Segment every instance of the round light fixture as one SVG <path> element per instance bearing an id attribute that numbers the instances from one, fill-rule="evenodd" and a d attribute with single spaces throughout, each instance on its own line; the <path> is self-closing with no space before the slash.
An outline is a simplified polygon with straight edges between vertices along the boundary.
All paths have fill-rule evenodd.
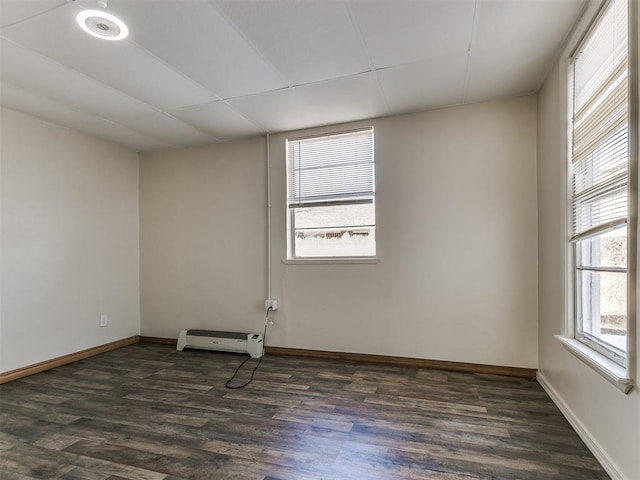
<path id="1" fill-rule="evenodd" d="M 106 12 L 95 10 L 83 10 L 77 14 L 76 19 L 79 26 L 86 32 L 98 38 L 106 40 L 121 40 L 127 37 L 128 33 L 128 28 L 122 20 L 115 16 Z"/>

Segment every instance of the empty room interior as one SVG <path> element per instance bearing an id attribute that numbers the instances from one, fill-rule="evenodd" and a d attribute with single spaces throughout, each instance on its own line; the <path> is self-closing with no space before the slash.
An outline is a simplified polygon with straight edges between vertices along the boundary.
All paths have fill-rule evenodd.
<path id="1" fill-rule="evenodd" d="M 274 480 L 477 479 L 640 480 L 640 337 L 637 332 L 639 87 L 638 0 L 0 0 L 0 479 L 133 480 L 226 479 Z"/>

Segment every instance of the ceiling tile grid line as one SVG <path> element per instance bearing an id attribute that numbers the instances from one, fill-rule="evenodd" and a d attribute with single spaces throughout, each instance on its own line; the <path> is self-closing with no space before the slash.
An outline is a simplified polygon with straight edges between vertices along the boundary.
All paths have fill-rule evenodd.
<path id="1" fill-rule="evenodd" d="M 218 100 L 222 99 L 218 94 L 195 80 L 160 57 L 154 54 L 139 43 L 128 38 L 123 40 L 142 53 L 165 67 L 195 86 L 208 92 Z M 7 40 L 54 62 L 95 81 L 132 98 L 128 93 L 107 83 L 102 82 L 93 76 L 80 71 L 76 68 L 42 53 L 18 42 L 5 35 L 0 35 Z M 41 16 L 48 14 L 61 7 L 67 5 L 68 1 L 57 6 L 6 26 L 0 27 L 0 32 L 5 29 L 34 19 Z M 152 104 L 136 98 L 136 100 L 146 103 L 158 111 L 164 111 L 165 109 L 158 105 Z M 185 107 L 192 106 L 197 104 L 183 105 Z"/>
<path id="2" fill-rule="evenodd" d="M 149 104 L 138 98 L 132 97 L 125 92 L 115 88 L 77 70 L 71 68 L 47 56 L 23 46 L 1 35 L 0 36 L 2 39 L 21 49 L 31 52 L 34 55 L 54 64 L 63 69 L 90 81 L 96 84 L 115 92 L 136 102 L 144 104 L 157 114 L 169 115 L 166 112 L 159 108 Z M 87 114 L 100 119 L 100 121 L 104 121 L 121 126 L 141 135 L 164 142 L 167 140 L 141 132 L 114 119 L 100 116 L 92 112 L 71 107 L 72 109 L 81 113 Z M 192 126 L 183 121 L 171 116 L 172 119 L 183 124 L 189 128 L 193 128 L 206 135 L 211 136 L 209 133 Z M 40 95 L 52 101 L 58 101 L 46 95 Z M 215 136 L 210 139 L 216 141 Z M 136 115 L 130 119 L 135 119 Z M 171 145 L 175 147 L 180 145 Z"/>
<path id="3" fill-rule="evenodd" d="M 461 100 L 461 104 L 465 102 L 467 95 L 468 83 L 469 85 L 471 74 L 470 69 L 470 65 L 471 57 L 475 42 L 479 19 L 480 15 L 479 15 L 481 7 L 480 4 L 480 0 L 476 0 L 474 8 L 474 11 L 471 29 L 471 34 L 468 47 L 467 54 L 467 60 L 465 69 L 465 73 L 464 82 Z"/>
<path id="4" fill-rule="evenodd" d="M 128 97 L 136 101 L 144 103 L 157 112 L 162 112 L 166 113 L 166 109 L 132 96 L 120 89 L 99 80 L 93 76 L 89 75 L 38 51 L 28 47 L 4 35 L 0 35 L 0 37 L 19 47 L 29 51 L 40 57 L 56 64 L 75 74 L 80 75 L 115 92 Z M 147 55 L 168 68 L 194 85 L 209 92 L 219 100 L 223 98 L 215 92 L 198 82 L 171 64 L 151 52 L 139 43 L 135 42 L 130 39 L 126 39 L 125 41 Z M 31 16 L 6 26 L 7 28 L 16 25 L 29 21 L 41 16 L 49 13 L 67 4 L 66 2 L 55 7 Z M 118 123 L 111 119 L 99 117 L 103 120 Z M 184 105 L 184 107 L 193 107 L 201 104 Z M 248 122 L 255 123 L 252 119 L 246 118 Z M 242 112 L 236 111 L 237 114 L 243 116 Z M 175 120 L 187 124 L 186 122 L 177 119 Z M 230 104 L 226 104 L 231 108 L 233 108 Z"/>
<path id="5" fill-rule="evenodd" d="M 78 76 L 90 82 L 112 91 L 118 94 L 128 98 L 135 102 L 144 104 L 148 107 L 157 112 L 161 112 L 161 109 L 128 94 L 118 89 L 95 78 L 77 70 L 69 67 L 58 61 L 35 50 L 29 48 L 12 40 L 4 35 L 0 34 L 0 39 L 8 42 L 20 49 L 30 52 L 31 54 L 40 58 L 68 72 L 73 75 Z"/>
<path id="6" fill-rule="evenodd" d="M 158 148 L 176 148 L 176 145 L 167 144 L 164 140 L 150 137 L 134 130 L 107 119 L 100 118 L 77 109 L 40 95 L 25 91 L 19 87 L 6 82 L 2 82 L 0 89 L 4 91 L 9 90 L 16 91 L 23 96 L 22 108 L 18 109 L 10 102 L 4 105 L 7 108 L 36 116 L 44 121 L 54 123 L 63 127 L 85 132 L 90 135 L 95 137 L 104 139 L 104 135 L 100 135 L 105 125 L 112 125 L 130 132 L 134 135 L 153 145 L 158 145 Z M 24 100 L 25 94 L 32 100 L 31 105 L 37 104 L 40 111 L 37 112 L 25 105 Z M 53 118 L 45 112 L 47 108 L 56 110 L 57 118 Z M 138 145 L 123 142 L 129 147 L 135 150 L 139 150 Z"/>
<path id="7" fill-rule="evenodd" d="M 307 2 L 285 1 L 265 2 L 253 1 L 217 0 L 216 4 L 243 35 L 257 49 L 287 78 L 290 86 L 305 84 L 370 70 L 366 57 L 360 45 L 360 40 L 349 18 L 344 2 L 331 2 L 313 1 Z"/>
<path id="8" fill-rule="evenodd" d="M 386 111 L 386 115 L 391 115 L 392 111 L 389 101 L 386 94 L 385 93 L 380 81 L 379 75 L 375 72 L 374 71 L 375 77 L 376 85 L 381 99 L 384 105 L 384 107 Z"/>
<path id="9" fill-rule="evenodd" d="M 267 129 L 257 121 L 254 119 L 250 118 L 230 104 L 227 99 L 220 99 L 220 100 L 203 104 L 192 105 L 188 106 L 181 107 L 177 109 L 173 109 L 165 112 L 169 115 L 173 112 L 186 111 L 218 103 L 221 103 L 225 105 L 258 129 L 265 131 L 267 131 Z M 200 128 L 193 124 L 183 119 L 180 119 L 182 122 L 195 128 Z M 217 140 L 225 140 L 227 139 L 219 138 Z"/>
<path id="10" fill-rule="evenodd" d="M 112 121 L 107 120 L 98 124 L 93 124 L 85 126 L 81 131 L 96 138 L 100 138 L 122 144 L 138 152 L 142 151 L 176 149 L 180 146 L 172 143 L 148 136 L 133 129 Z"/>
<path id="11" fill-rule="evenodd" d="M 218 100 L 222 100 L 222 97 L 215 92 L 195 80 L 173 65 L 167 62 L 163 59 L 150 51 L 138 43 L 132 40 L 128 39 L 124 41 L 126 41 L 133 46 L 159 63 L 163 65 L 199 88 L 201 88 L 209 92 Z M 197 104 L 191 105 L 185 105 L 179 108 L 189 107 Z"/>
<path id="12" fill-rule="evenodd" d="M 136 135 L 147 139 L 151 141 L 159 142 L 164 145 L 157 148 L 159 149 L 168 148 L 172 149 L 179 148 L 180 145 L 169 142 L 165 139 L 160 138 L 156 136 L 152 136 L 141 132 L 131 127 L 123 125 L 118 122 L 109 120 L 105 120 L 104 122 L 98 124 L 94 124 L 87 126 L 94 130 L 98 130 L 106 124 L 114 126 L 131 132 Z"/>
<path id="13" fill-rule="evenodd" d="M 55 64 L 80 76 L 138 102 L 145 103 L 156 114 L 160 114 L 169 117 L 174 121 L 196 130 L 200 133 L 209 137 L 213 142 L 221 140 L 207 132 L 189 123 L 177 118 L 158 108 L 152 105 L 147 104 L 136 98 L 132 97 L 121 91 L 90 76 L 84 74 L 61 63 L 56 60 L 25 47 L 3 36 L 0 36 L 3 39 L 23 50 L 27 50 L 33 54 Z M 137 135 L 168 144 L 169 147 L 176 148 L 182 145 L 170 142 L 160 136 L 140 131 L 135 128 L 113 119 L 97 115 L 89 111 L 65 105 L 67 109 L 96 119 L 96 121 L 86 125 L 93 127 L 105 122 L 129 130 Z M 35 94 L 51 102 L 60 103 L 56 100 L 46 95 Z M 135 121 L 138 116 L 128 117 L 128 121 Z M 141 116 L 146 116 L 146 113 Z"/>
<path id="14" fill-rule="evenodd" d="M 353 76 L 362 75 L 371 72 L 376 72 L 410 65 L 433 59 L 432 55 L 425 56 L 407 61 L 397 62 L 392 65 L 376 67 L 371 58 L 367 44 L 347 3 L 343 2 L 345 5 L 355 32 L 360 41 L 360 44 L 367 59 L 368 66 L 368 70 L 365 70 L 315 81 L 296 83 L 290 82 L 283 74 L 283 78 L 287 80 L 287 86 L 279 88 L 241 95 L 219 97 L 225 101 L 235 100 L 247 97 L 249 98 L 271 92 L 325 83 L 341 79 L 347 79 Z M 244 39 L 251 46 L 277 71 L 279 71 L 268 58 L 264 56 L 260 50 L 243 32 L 225 13 L 214 7 Z M 475 30 L 478 19 L 477 12 L 479 0 L 474 0 L 474 15 L 470 30 Z M 467 50 L 470 54 L 472 41 L 470 39 Z M 210 0 L 209 4 L 213 6 L 216 0 Z M 186 106 L 183 108 L 188 108 L 192 106 Z M 216 92 L 212 92 L 217 96 Z"/>
<path id="15" fill-rule="evenodd" d="M 215 99 L 214 95 L 171 67 L 153 57 L 133 42 L 126 40 L 115 43 L 89 37 L 75 25 L 73 14 L 82 11 L 71 6 L 3 31 L 4 37 L 25 48 L 65 66 L 72 71 L 81 73 L 160 110 L 181 105 L 194 104 Z"/>
<path id="16" fill-rule="evenodd" d="M 171 115 L 163 109 L 154 105 L 148 103 L 106 83 L 102 82 L 94 77 L 81 72 L 50 57 L 12 40 L 1 34 L 0 38 L 19 48 L 27 51 L 70 72 L 74 75 L 78 75 L 96 84 L 98 84 L 132 100 L 145 104 L 157 113 L 160 113 L 170 117 L 175 121 L 181 123 L 190 128 L 196 129 L 201 133 L 210 136 L 212 141 L 218 141 L 219 139 L 209 133 L 202 130 L 196 126 L 175 117 Z M 153 139 L 166 142 L 166 140 L 153 135 L 143 133 L 129 126 L 124 125 L 116 120 L 100 116 L 88 111 L 83 111 L 77 108 L 69 107 L 74 111 L 95 117 L 101 121 L 105 121 L 118 126 L 129 129 L 137 134 Z M 15 22 L 13 25 L 24 22 L 57 9 L 64 4 L 57 7 L 32 16 L 19 22 Z M 129 41 L 129 43 L 135 46 L 149 55 L 156 58 L 153 54 L 134 42 Z M 196 83 L 188 77 L 171 66 L 172 65 L 166 65 L 194 83 Z M 56 102 L 56 100 L 45 95 L 40 95 L 44 98 Z M 180 145 L 173 145 L 169 142 L 172 147 L 176 147 Z M 251 119 L 247 119 L 249 122 L 254 123 Z M 165 63 L 159 58 L 160 62 Z M 187 107 L 192 107 L 195 105 L 191 105 Z M 240 116 L 242 113 L 237 112 Z"/>
<path id="17" fill-rule="evenodd" d="M 0 31 L 5 28 L 8 28 L 17 25 L 35 18 L 53 11 L 67 4 L 68 0 L 66 0 L 57 5 L 43 11 L 38 12 L 29 16 L 12 22 L 7 24 L 2 24 L 0 18 Z"/>
<path id="18" fill-rule="evenodd" d="M 219 140 L 209 133 L 199 128 L 194 127 L 170 114 L 166 112 L 158 112 L 148 115 L 127 119 L 117 123 L 142 134 L 148 137 L 157 139 L 171 144 L 177 147 L 182 147 L 187 146 L 177 138 L 181 136 L 191 135 L 192 141 L 196 144 L 202 143 L 206 141 L 215 141 Z M 174 140 L 159 137 L 157 133 L 162 133 L 166 136 L 176 135 Z M 134 126 L 137 122 L 141 124 L 138 127 Z M 171 122 L 175 125 L 170 126 Z"/>
<path id="19" fill-rule="evenodd" d="M 265 131 L 264 127 L 254 120 L 247 117 L 227 102 L 228 98 L 224 98 L 214 91 L 194 79 L 173 65 L 136 42 L 128 39 L 127 41 L 158 62 L 164 65 L 195 85 L 211 93 L 217 100 L 223 102 L 236 113 L 244 118 L 250 123 Z M 192 123 L 172 116 L 166 109 L 159 109 L 176 120 L 186 124 L 205 133 L 210 134 L 202 130 Z M 177 109 L 170 109 L 173 111 L 193 108 L 206 105 L 208 104 L 198 104 L 186 105 L 182 106 Z M 206 3 L 217 11 L 210 1 Z M 214 138 L 215 142 L 223 139 Z M 253 46 L 247 39 L 244 40 Z M 256 49 L 257 53 L 261 55 L 258 49 Z M 223 12 L 218 12 L 223 16 Z M 230 24 L 235 27 L 231 21 Z M 210 104 L 215 102 L 206 102 Z M 265 61 L 269 61 L 265 57 Z M 276 71 L 278 70 L 273 66 Z M 237 33 L 242 34 L 242 32 Z"/>
<path id="20" fill-rule="evenodd" d="M 364 54 L 371 72 L 375 72 L 377 71 L 365 39 L 354 17 L 354 14 L 347 2 L 343 2 L 351 24 L 359 40 L 360 47 Z M 392 110 L 388 99 L 380 82 L 379 75 L 376 73 L 375 76 L 380 97 L 383 102 L 388 115 L 391 114 Z"/>
<path id="21" fill-rule="evenodd" d="M 268 128 L 255 118 L 251 118 L 232 105 L 228 100 L 229 99 L 224 99 L 222 102 L 232 110 L 237 113 L 251 123 L 261 130 L 265 133 L 271 134 L 276 132 L 271 132 Z"/>
<path id="22" fill-rule="evenodd" d="M 172 142 L 160 136 L 153 133 L 144 132 L 137 129 L 129 125 L 116 121 L 107 120 L 107 123 L 129 130 L 139 135 L 168 144 L 172 148 L 179 148 L 181 144 Z M 180 120 L 170 117 L 174 120 L 185 124 L 190 128 L 194 128 L 193 127 Z M 156 112 L 156 114 L 167 115 L 165 112 Z M 212 142 L 218 140 L 212 137 L 211 137 Z M 200 132 L 204 134 L 206 132 Z"/>
<path id="23" fill-rule="evenodd" d="M 292 83 L 270 60 L 247 36 L 243 30 L 239 28 L 215 2 L 215 0 L 206 0 L 207 4 L 228 23 L 230 27 L 234 29 L 237 34 L 253 49 L 255 53 L 259 55 L 263 60 L 267 64 L 273 69 L 284 82 L 289 87 L 293 86 Z M 223 99 L 227 100 L 234 97 L 229 97 Z"/>
<path id="24" fill-rule="evenodd" d="M 205 85 L 219 97 L 224 98 L 263 91 L 288 85 L 280 73 L 261 56 L 239 33 L 230 22 L 206 1 L 150 1 L 112 0 L 108 6 L 136 27 L 132 29 L 131 36 L 148 50 L 167 61 L 201 84 Z"/>
<path id="25" fill-rule="evenodd" d="M 23 108 L 28 108 L 30 103 L 32 109 L 37 111 L 36 104 L 43 108 L 55 109 L 59 112 L 61 111 L 79 119 L 80 125 L 97 124 L 108 120 L 84 112 L 76 108 L 26 90 L 9 82 L 3 81 L 0 84 L 0 92 L 5 93 L 9 90 L 13 99 L 21 98 L 21 103 Z M 68 122 L 61 119 L 62 126 L 68 126 L 77 128 L 78 124 Z M 46 110 L 40 113 L 45 116 L 44 119 L 48 121 L 52 121 L 47 118 Z M 13 102 L 9 101 L 7 106 L 10 108 L 14 107 Z M 34 113 L 32 110 L 25 113 Z"/>
<path id="26" fill-rule="evenodd" d="M 219 101 L 225 100 L 216 92 L 187 75 L 187 74 L 162 58 L 149 50 L 139 43 L 127 38 L 126 41 L 142 52 L 147 55 L 193 84 L 209 92 Z M 158 108 L 158 111 L 167 114 L 176 121 L 183 123 L 204 133 L 210 136 L 210 133 L 200 129 L 197 125 L 175 117 L 171 115 L 167 109 L 162 108 Z M 251 119 L 246 117 L 240 112 L 234 109 L 237 114 L 241 116 L 258 128 L 263 128 Z M 184 109 L 197 107 L 206 104 L 198 103 L 197 104 L 185 105 L 178 108 L 180 109 Z M 214 136 L 213 141 L 219 141 L 220 139 Z M 233 109 L 231 105 L 226 102 L 225 103 L 228 107 Z M 172 112 L 178 109 L 171 109 Z M 207 2 L 211 7 L 211 3 Z"/>
<path id="27" fill-rule="evenodd" d="M 359 40 L 360 48 L 361 48 L 369 66 L 370 71 L 375 72 L 376 68 L 369 50 L 367 43 L 355 18 L 354 17 L 354 13 L 350 7 L 348 2 L 344 1 L 343 3 L 347 12 L 350 22 Z"/>

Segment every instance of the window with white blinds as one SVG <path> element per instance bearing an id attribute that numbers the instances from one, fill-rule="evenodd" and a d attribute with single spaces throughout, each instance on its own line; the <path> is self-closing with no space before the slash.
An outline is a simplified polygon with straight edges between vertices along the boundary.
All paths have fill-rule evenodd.
<path id="1" fill-rule="evenodd" d="M 289 193 L 289 207 L 344 202 L 350 203 L 355 200 L 373 202 L 374 192 L 373 129 L 288 141 L 289 175 L 288 183 Z"/>
<path id="2" fill-rule="evenodd" d="M 287 203 L 289 211 L 289 258 L 322 257 L 375 257 L 375 209 L 374 204 L 375 192 L 373 128 L 337 133 L 329 135 L 287 140 Z"/>
<path id="3" fill-rule="evenodd" d="M 614 0 L 607 8 L 571 62 L 573 72 L 573 103 L 571 164 L 573 175 L 572 190 L 572 215 L 571 236 L 574 241 L 627 222 L 628 212 L 628 165 L 629 161 L 628 80 L 627 0 Z"/>
<path id="4" fill-rule="evenodd" d="M 605 7 L 572 58 L 569 67 L 572 95 L 570 99 L 571 123 L 570 135 L 571 149 L 569 170 L 571 174 L 571 206 L 570 239 L 574 253 L 572 261 L 574 269 L 572 306 L 575 323 L 575 339 L 623 367 L 627 367 L 628 360 L 630 323 L 634 317 L 629 315 L 628 291 L 635 285 L 629 276 L 630 240 L 636 237 L 630 234 L 629 224 L 630 196 L 630 100 L 629 77 L 628 0 L 610 0 Z"/>

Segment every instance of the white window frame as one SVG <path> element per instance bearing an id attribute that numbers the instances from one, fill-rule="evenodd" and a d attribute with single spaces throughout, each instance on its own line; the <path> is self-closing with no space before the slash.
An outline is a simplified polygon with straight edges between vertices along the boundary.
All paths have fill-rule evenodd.
<path id="1" fill-rule="evenodd" d="M 565 103 L 567 116 L 566 149 L 567 155 L 565 165 L 567 191 L 566 251 L 566 320 L 564 334 L 556 336 L 568 350 L 625 393 L 629 393 L 635 385 L 637 318 L 636 288 L 638 208 L 638 139 L 639 135 L 638 116 L 638 39 L 637 27 L 638 23 L 637 1 L 628 0 L 628 45 L 629 135 L 629 151 L 630 155 L 628 177 L 629 212 L 627 222 L 628 233 L 627 276 L 627 346 L 626 359 L 622 361 L 601 345 L 580 334 L 576 314 L 577 285 L 576 278 L 576 245 L 569 240 L 569 233 L 572 220 L 570 195 L 572 191 L 571 164 L 571 147 L 570 143 L 572 124 L 572 91 L 571 62 L 574 54 L 591 32 L 595 24 L 610 3 L 610 0 L 606 0 L 587 11 L 585 17 L 593 19 L 589 23 L 580 25 L 578 32 L 574 32 L 573 41 L 565 55 L 564 69 L 562 74 L 565 79 Z M 580 37 L 580 29 L 583 33 Z"/>
<path id="2" fill-rule="evenodd" d="M 296 233 L 295 222 L 295 208 L 290 207 L 291 199 L 289 198 L 290 188 L 290 175 L 291 161 L 289 153 L 289 142 L 295 142 L 304 140 L 329 137 L 361 132 L 371 132 L 371 138 L 373 145 L 372 160 L 373 166 L 373 193 L 370 201 L 375 209 L 375 147 L 374 126 L 358 128 L 348 130 L 334 131 L 301 137 L 287 139 L 285 143 L 286 158 L 287 212 L 287 253 L 286 258 L 282 260 L 284 264 L 340 264 L 349 263 L 356 264 L 377 263 L 378 261 L 376 244 L 376 255 L 330 256 L 298 256 L 295 251 L 295 237 Z M 338 205 L 346 205 L 363 203 L 362 200 L 340 200 L 336 202 L 327 201 L 325 206 Z M 377 218 L 374 212 L 374 222 L 372 226 L 375 235 L 377 228 Z"/>

